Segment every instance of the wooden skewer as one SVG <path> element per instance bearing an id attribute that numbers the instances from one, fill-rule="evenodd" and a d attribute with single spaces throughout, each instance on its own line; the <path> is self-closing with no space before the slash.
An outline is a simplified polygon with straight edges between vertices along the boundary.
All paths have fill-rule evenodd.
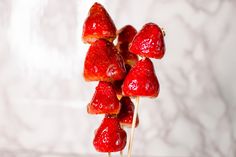
<path id="1" fill-rule="evenodd" d="M 123 157 L 123 151 L 120 151 L 120 157 Z"/>
<path id="2" fill-rule="evenodd" d="M 120 157 L 123 157 L 123 150 L 121 150 L 120 153 Z M 123 129 L 123 126 L 120 127 Z"/>
<path id="3" fill-rule="evenodd" d="M 123 150 L 121 150 L 120 153 L 120 157 L 123 157 Z M 122 130 L 123 128 L 123 126 L 121 125 Z"/>
<path id="4" fill-rule="evenodd" d="M 111 153 L 109 151 L 108 153 L 108 157 L 111 157 Z"/>
<path id="5" fill-rule="evenodd" d="M 132 124 L 131 133 L 129 141 L 128 153 L 128 157 L 131 157 L 132 150 L 134 137 L 135 128 L 137 116 L 138 114 L 139 99 L 138 95 L 136 98 L 135 108 L 133 117 Z"/>

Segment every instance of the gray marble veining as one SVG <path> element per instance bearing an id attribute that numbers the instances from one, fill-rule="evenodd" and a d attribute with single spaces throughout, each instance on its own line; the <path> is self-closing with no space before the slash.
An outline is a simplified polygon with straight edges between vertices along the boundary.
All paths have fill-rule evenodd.
<path id="1" fill-rule="evenodd" d="M 235 71 L 236 45 L 236 2 L 232 0 L 212 0 L 208 1 L 198 0 L 139 0 L 115 1 L 99 0 L 105 6 L 119 28 L 127 24 L 132 24 L 139 30 L 145 22 L 154 22 L 165 28 L 167 53 L 162 60 L 153 60 L 158 78 L 161 85 L 161 91 L 158 99 L 142 98 L 139 111 L 140 125 L 136 130 L 134 148 L 134 154 L 147 156 L 220 157 L 236 157 L 236 90 L 235 85 L 236 75 Z M 102 155 L 95 151 L 92 145 L 93 132 L 98 126 L 103 116 L 91 116 L 86 114 L 86 106 L 92 96 L 96 83 L 85 83 L 82 75 L 84 58 L 89 45 L 84 45 L 81 40 L 81 34 L 83 22 L 87 15 L 88 9 L 96 1 L 92 0 L 79 0 L 0 0 L 0 157 L 32 157 L 77 156 L 89 154 Z"/>

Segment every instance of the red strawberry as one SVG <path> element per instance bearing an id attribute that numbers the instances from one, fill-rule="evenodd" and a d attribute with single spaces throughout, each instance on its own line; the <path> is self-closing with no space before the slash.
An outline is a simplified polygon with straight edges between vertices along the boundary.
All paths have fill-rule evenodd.
<path id="1" fill-rule="evenodd" d="M 159 93 L 159 83 L 155 74 L 155 71 L 152 63 L 150 59 L 148 58 L 143 58 L 135 64 L 135 65 L 130 71 L 126 77 L 123 84 L 122 89 L 124 95 L 129 96 L 144 96 L 157 97 Z"/>
<path id="2" fill-rule="evenodd" d="M 120 110 L 121 106 L 117 97 L 116 94 L 115 90 L 110 82 L 104 82 L 100 81 L 98 85 L 91 101 L 88 105 L 87 109 L 88 113 L 93 114 L 118 114 Z"/>
<path id="3" fill-rule="evenodd" d="M 127 25 L 125 26 L 119 30 L 118 35 L 118 42 L 117 47 L 119 51 L 119 52 L 122 56 L 126 64 L 128 64 L 132 66 L 138 61 L 138 56 L 132 53 L 130 53 L 128 48 L 130 43 L 133 39 L 137 32 L 135 28 L 134 27 L 130 25 Z"/>
<path id="4" fill-rule="evenodd" d="M 131 25 L 127 25 L 125 26 L 118 31 L 118 43 L 130 43 L 133 39 L 134 37 L 137 33 L 136 29 L 132 26 Z"/>
<path id="5" fill-rule="evenodd" d="M 93 43 L 90 47 L 86 56 L 84 66 L 84 74 L 85 80 L 90 81 L 109 81 L 120 80 L 124 78 L 126 74 L 126 72 L 123 59 L 122 58 L 117 52 L 117 50 L 114 45 L 111 42 L 101 39 Z"/>
<path id="6" fill-rule="evenodd" d="M 134 38 L 129 48 L 130 52 L 145 57 L 160 59 L 164 56 L 165 50 L 164 37 L 162 31 L 156 24 L 152 23 L 147 23 L 147 24 L 143 26 L 143 27 Z"/>
<path id="7" fill-rule="evenodd" d="M 121 105 L 121 109 L 119 114 L 118 115 L 119 121 L 120 119 L 120 124 L 124 126 L 131 127 L 132 125 L 133 118 L 134 112 L 134 105 L 130 98 L 128 97 L 122 97 L 120 101 Z M 139 123 L 139 119 L 137 115 L 137 117 L 135 127 L 137 127 Z"/>
<path id="8" fill-rule="evenodd" d="M 117 117 L 109 115 L 106 115 L 102 122 L 102 123 L 95 133 L 95 137 L 93 141 L 94 146 L 97 151 L 102 152 L 117 152 L 123 150 L 126 144 L 127 136 L 126 132 L 120 127 L 119 121 Z"/>
<path id="9" fill-rule="evenodd" d="M 92 43 L 98 39 L 104 39 L 108 40 L 112 42 L 115 39 L 116 35 L 116 28 L 111 18 L 105 9 L 102 5 L 96 2 L 90 9 L 89 14 L 86 20 L 85 21 L 83 28 L 83 33 L 82 37 L 84 42 L 87 43 Z"/>

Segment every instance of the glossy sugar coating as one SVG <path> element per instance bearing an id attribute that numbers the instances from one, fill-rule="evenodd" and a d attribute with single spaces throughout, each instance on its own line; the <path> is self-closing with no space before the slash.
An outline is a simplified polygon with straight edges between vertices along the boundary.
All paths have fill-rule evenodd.
<path id="1" fill-rule="evenodd" d="M 126 73 L 126 71 L 124 61 L 122 57 L 117 53 L 117 49 L 115 47 L 111 42 L 101 39 L 100 39 L 93 43 L 92 43 L 88 51 L 85 59 L 84 68 L 84 77 L 86 81 L 109 81 L 121 80 L 125 77 Z"/>
<path id="2" fill-rule="evenodd" d="M 96 41 L 98 39 L 104 39 L 108 40 L 112 42 L 116 37 L 116 29 L 115 25 L 113 21 L 105 9 L 102 5 L 96 2 L 91 8 L 89 12 L 89 14 L 84 23 L 83 30 L 82 38 L 85 43 L 92 43 Z"/>
<path id="3" fill-rule="evenodd" d="M 145 57 L 151 58 L 160 59 L 164 56 L 165 50 L 165 46 L 163 33 L 159 26 L 153 23 L 148 23 L 143 26 L 143 27 L 136 35 L 130 45 L 129 50 L 131 52 L 138 55 Z"/>
<path id="4" fill-rule="evenodd" d="M 87 108 L 88 113 L 93 114 L 118 114 L 120 110 L 121 106 L 121 105 L 116 95 L 116 94 L 115 90 L 110 82 L 106 82 L 100 81 L 98 85 L 91 101 L 88 105 Z"/>
<path id="5" fill-rule="evenodd" d="M 124 95 L 127 96 L 142 96 L 157 97 L 159 93 L 159 83 L 155 74 L 155 71 L 152 63 L 150 59 L 148 58 L 143 58 L 135 64 L 135 65 L 130 71 L 126 77 L 122 86 L 122 90 Z"/>
<path id="6" fill-rule="evenodd" d="M 96 131 L 95 136 L 93 142 L 93 144 L 95 148 L 98 152 L 117 152 L 123 150 L 126 144 L 127 139 L 127 135 L 125 131 L 120 127 L 119 119 L 115 116 L 110 115 L 106 115 L 102 122 L 100 126 Z"/>

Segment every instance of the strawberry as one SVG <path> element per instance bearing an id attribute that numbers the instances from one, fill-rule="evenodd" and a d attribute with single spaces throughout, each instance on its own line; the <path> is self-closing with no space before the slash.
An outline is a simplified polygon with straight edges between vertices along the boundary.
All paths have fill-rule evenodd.
<path id="1" fill-rule="evenodd" d="M 90 9 L 89 14 L 86 20 L 85 21 L 83 28 L 83 33 L 82 38 L 85 43 L 92 43 L 96 41 L 98 39 L 104 39 L 108 40 L 112 42 L 115 39 L 116 35 L 116 28 L 111 18 L 108 13 L 102 5 L 96 2 Z"/>
<path id="2" fill-rule="evenodd" d="M 100 126 L 97 130 L 95 134 L 95 137 L 93 141 L 93 144 L 96 150 L 100 152 L 117 152 L 123 150 L 126 144 L 127 136 L 126 132 L 120 127 L 119 120 L 116 116 L 106 115 L 102 122 Z"/>
<path id="3" fill-rule="evenodd" d="M 84 68 L 84 77 L 86 81 L 109 81 L 120 80 L 124 78 L 126 74 L 126 72 L 123 59 L 122 58 L 117 52 L 117 50 L 114 45 L 110 42 L 102 39 L 100 39 L 93 43 L 92 43 L 88 51 L 85 59 Z"/>
<path id="4" fill-rule="evenodd" d="M 125 26 L 118 31 L 118 40 L 117 47 L 125 62 L 125 64 L 128 64 L 132 66 L 138 61 L 138 56 L 136 54 L 130 53 L 128 48 L 130 43 L 133 39 L 137 32 L 135 28 L 134 27 L 130 25 L 127 25 Z"/>
<path id="5" fill-rule="evenodd" d="M 121 109 L 118 115 L 118 119 L 120 120 L 120 124 L 124 126 L 131 127 L 132 125 L 133 118 L 134 112 L 134 105 L 130 98 L 128 97 L 122 97 L 120 101 L 121 105 Z M 139 119 L 137 115 L 137 117 L 135 127 L 137 127 L 139 123 Z"/>
<path id="6" fill-rule="evenodd" d="M 131 25 L 127 25 L 125 26 L 118 31 L 118 43 L 130 43 L 133 39 L 134 37 L 137 33 L 136 29 L 132 26 Z"/>
<path id="7" fill-rule="evenodd" d="M 129 49 L 132 53 L 145 57 L 160 59 L 164 56 L 165 51 L 165 47 L 164 38 L 162 31 L 159 27 L 159 26 L 153 23 L 148 23 L 143 26 L 143 28 L 137 34 L 134 38 L 130 45 Z"/>
<path id="8" fill-rule="evenodd" d="M 91 101 L 88 105 L 87 108 L 88 113 L 93 114 L 118 114 L 120 110 L 121 106 L 117 97 L 116 94 L 115 90 L 110 82 L 106 82 L 100 81 L 97 87 L 96 88 L 95 92 Z"/>
<path id="9" fill-rule="evenodd" d="M 143 58 L 135 64 L 135 65 L 130 71 L 127 75 L 124 81 L 122 88 L 123 94 L 127 96 L 144 96 L 157 97 L 159 93 L 159 83 L 155 74 L 155 71 L 152 63 L 150 59 L 148 58 Z"/>

